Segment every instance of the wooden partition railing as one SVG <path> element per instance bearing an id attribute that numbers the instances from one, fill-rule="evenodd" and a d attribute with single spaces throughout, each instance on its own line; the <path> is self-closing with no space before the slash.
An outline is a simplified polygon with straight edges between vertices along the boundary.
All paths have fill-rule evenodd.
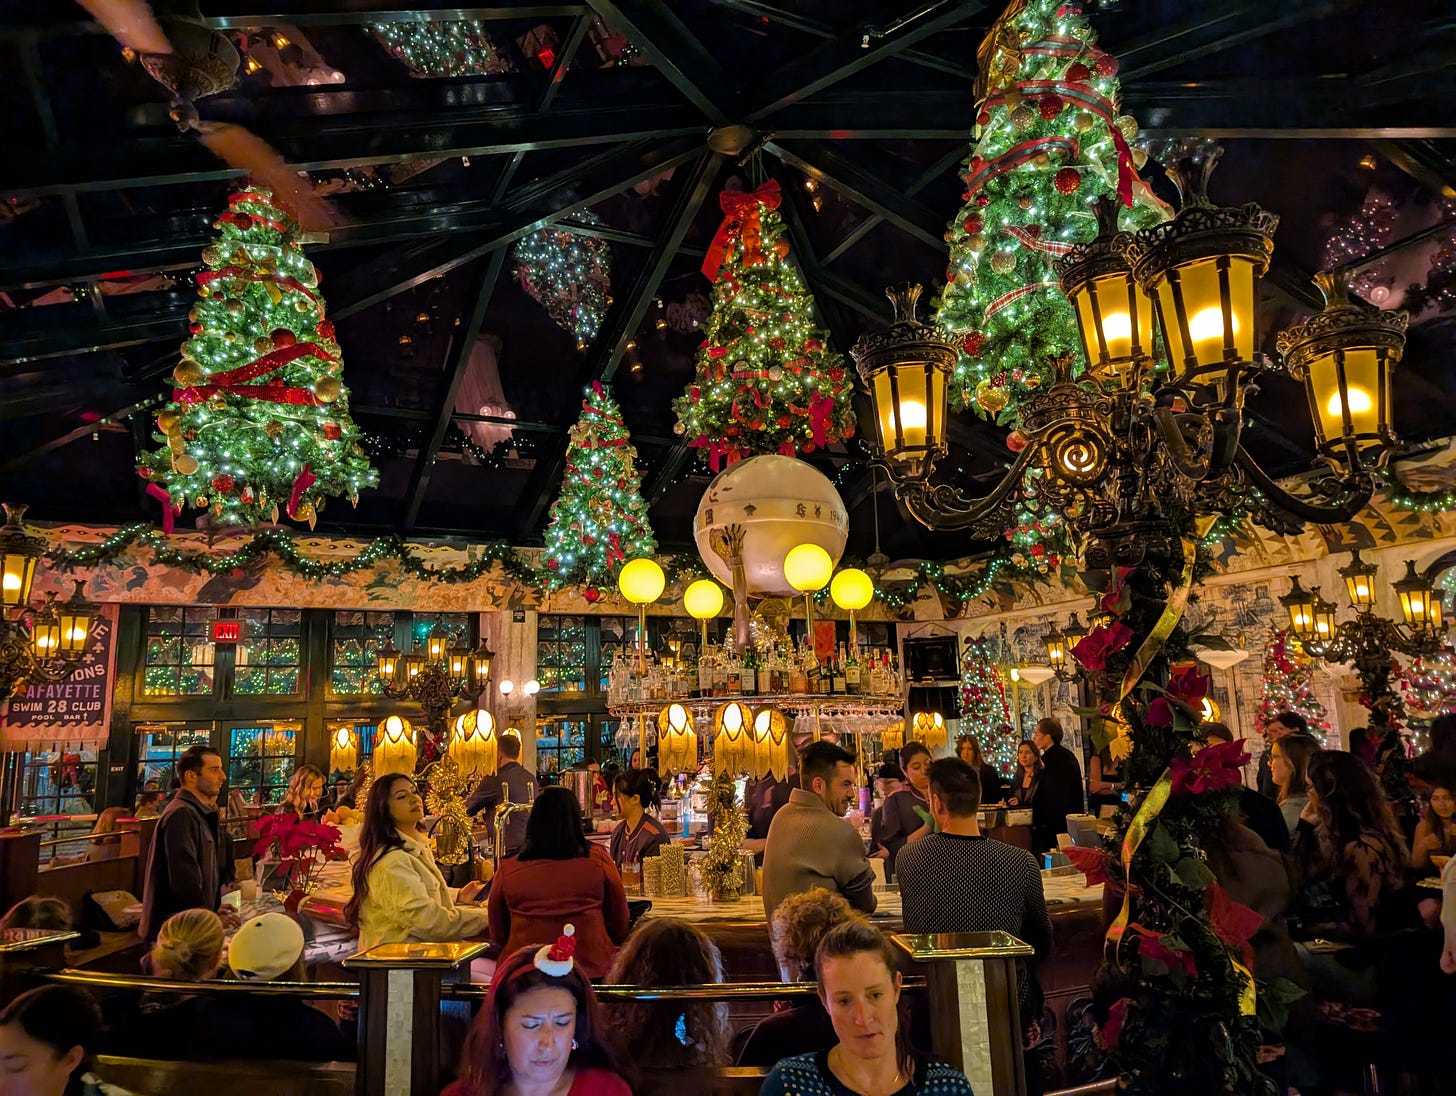
<path id="1" fill-rule="evenodd" d="M 7 957 L 6 979 L 13 993 L 15 978 L 42 979 L 96 989 L 222 995 L 243 994 L 312 999 L 359 999 L 358 1061 L 353 1070 L 354 1096 L 397 1096 L 401 1093 L 436 1093 L 449 1075 L 440 1058 L 440 1004 L 443 999 L 480 999 L 488 986 L 446 980 L 484 950 L 485 944 L 454 944 L 384 945 L 353 956 L 343 964 L 360 975 L 359 982 L 295 983 L 185 982 L 54 967 L 54 956 L 35 950 Z M 975 1091 L 1003 1096 L 1023 1096 L 1026 1091 L 1016 990 L 1016 960 L 1033 953 L 1029 946 L 1005 933 L 978 933 L 941 936 L 894 936 L 913 968 L 906 985 L 929 995 L 933 1053 L 966 1072 Z M 600 986 L 597 993 L 606 1004 L 628 1000 L 771 1000 L 815 994 L 813 984 L 730 983 L 676 987 Z M 737 1068 L 717 1071 L 698 1088 L 730 1096 L 755 1091 L 764 1071 Z M 127 1078 L 160 1069 L 164 1063 L 111 1059 Z M 327 1075 L 315 1070 L 313 1092 L 337 1091 L 343 1064 Z M 268 1062 L 255 1062 L 247 1072 L 250 1085 L 267 1075 Z M 278 1089 L 272 1096 L 287 1096 L 295 1089 Z M 278 1063 L 281 1077 L 291 1063 Z M 24 956 L 35 957 L 27 969 Z M 215 1090 L 233 1096 L 232 1088 Z"/>

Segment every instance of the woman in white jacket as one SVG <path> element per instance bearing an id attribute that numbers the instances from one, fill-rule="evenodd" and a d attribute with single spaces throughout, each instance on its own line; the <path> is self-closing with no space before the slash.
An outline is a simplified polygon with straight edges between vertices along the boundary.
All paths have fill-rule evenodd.
<path id="1" fill-rule="evenodd" d="M 482 889 L 480 882 L 467 883 L 453 899 L 420 828 L 424 806 L 411 777 L 395 772 L 379 777 L 370 788 L 360 835 L 359 854 L 352 871 L 353 894 L 344 912 L 350 924 L 358 930 L 361 951 L 382 943 L 443 942 L 485 935 L 488 929 L 487 910 L 472 905 Z"/>

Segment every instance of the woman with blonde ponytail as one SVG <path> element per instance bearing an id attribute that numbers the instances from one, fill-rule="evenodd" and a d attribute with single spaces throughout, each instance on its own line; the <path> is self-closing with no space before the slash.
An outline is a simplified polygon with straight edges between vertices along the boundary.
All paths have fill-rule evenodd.
<path id="1" fill-rule="evenodd" d="M 208 909 L 194 908 L 176 913 L 163 923 L 156 942 L 149 954 L 151 973 L 157 977 L 186 981 L 203 981 L 212 978 L 220 968 L 224 943 L 224 927 L 218 915 Z"/>

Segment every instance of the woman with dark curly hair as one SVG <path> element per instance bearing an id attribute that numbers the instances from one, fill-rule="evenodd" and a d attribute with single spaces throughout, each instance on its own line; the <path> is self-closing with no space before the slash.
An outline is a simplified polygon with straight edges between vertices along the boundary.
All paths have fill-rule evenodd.
<path id="1" fill-rule="evenodd" d="M 604 1037 L 622 1060 L 649 1064 L 654 1070 L 718 1068 L 728 1063 L 729 1024 L 726 1002 L 698 1001 L 639 1001 L 618 1003 L 607 1013 Z M 654 918 L 637 927 L 621 950 L 606 978 L 607 984 L 650 988 L 723 982 L 722 956 L 716 944 L 690 923 L 674 918 Z"/>
<path id="2" fill-rule="evenodd" d="M 443 1096 L 530 1096 L 539 1092 L 571 1096 L 632 1096 L 610 1049 L 601 1041 L 601 1018 L 597 999 L 583 970 L 574 962 L 574 929 L 568 924 L 555 944 L 520 949 L 501 962 L 494 972 L 486 1002 L 474 1021 L 465 1046 L 458 1079 L 446 1088 Z"/>

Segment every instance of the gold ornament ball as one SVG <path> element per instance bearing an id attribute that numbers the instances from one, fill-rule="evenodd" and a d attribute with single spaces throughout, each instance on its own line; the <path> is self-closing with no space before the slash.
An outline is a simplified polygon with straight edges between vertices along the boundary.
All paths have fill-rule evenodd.
<path id="1" fill-rule="evenodd" d="M 174 370 L 173 377 L 177 386 L 184 388 L 191 387 L 201 384 L 206 375 L 202 367 L 195 361 L 183 358 Z"/>
<path id="2" fill-rule="evenodd" d="M 165 434 L 172 434 L 178 425 L 178 416 L 175 412 L 169 411 L 163 411 L 157 415 L 157 425 L 159 430 Z"/>
<path id="3" fill-rule="evenodd" d="M 277 420 L 271 420 L 264 425 L 264 432 L 269 438 L 276 439 L 282 435 L 283 431 L 283 424 Z"/>
<path id="4" fill-rule="evenodd" d="M 1039 116 L 1037 112 L 1028 104 L 1024 103 L 1012 110 L 1011 119 L 1013 128 L 1019 133 L 1027 133 L 1036 126 Z"/>
<path id="5" fill-rule="evenodd" d="M 258 355 L 263 355 L 271 352 L 274 348 L 272 339 L 266 336 L 259 336 L 253 340 L 253 349 Z"/>
<path id="6" fill-rule="evenodd" d="M 1073 124 L 1075 129 L 1080 132 L 1085 132 L 1093 127 L 1096 122 L 1095 116 L 1090 113 L 1084 112 L 1079 112 L 1075 118 Z"/>
<path id="7" fill-rule="evenodd" d="M 195 323 L 200 321 L 200 312 L 195 306 L 189 310 L 188 315 L 189 322 Z"/>
<path id="8" fill-rule="evenodd" d="M 176 471 L 184 476 L 196 473 L 199 467 L 198 461 L 194 457 L 184 454 L 176 458 L 174 463 Z"/>
<path id="9" fill-rule="evenodd" d="M 1029 389 L 1035 389 L 1039 387 L 1041 383 L 1041 377 L 1036 374 L 1026 374 L 1022 381 L 1023 386 Z"/>
<path id="10" fill-rule="evenodd" d="M 1116 118 L 1114 124 L 1126 141 L 1133 141 L 1137 136 L 1139 128 L 1137 120 L 1133 116 L 1124 115 Z"/>
<path id="11" fill-rule="evenodd" d="M 238 336 L 235 332 L 229 331 L 224 333 L 223 338 L 225 343 L 229 345 L 234 345 L 238 340 Z"/>
<path id="12" fill-rule="evenodd" d="M 1147 164 L 1149 156 L 1146 150 L 1140 147 L 1136 147 L 1131 150 L 1134 166 L 1137 170 L 1141 171 Z"/>
<path id="13" fill-rule="evenodd" d="M 972 250 L 978 252 L 982 250 L 985 244 L 985 237 L 983 233 L 976 233 L 967 237 L 966 244 Z"/>
<path id="14" fill-rule="evenodd" d="M 226 301 L 224 305 L 225 310 L 231 315 L 241 315 L 244 311 L 244 305 L 242 301 L 235 298 Z"/>
<path id="15" fill-rule="evenodd" d="M 1008 251 L 998 251 L 991 256 L 989 265 L 992 271 L 999 275 L 1010 274 L 1016 267 L 1016 256 L 1014 252 Z"/>
<path id="16" fill-rule="evenodd" d="M 221 412 L 227 410 L 227 402 L 225 397 L 220 393 L 215 393 L 207 400 L 207 405 L 209 409 L 215 412 Z"/>
<path id="17" fill-rule="evenodd" d="M 312 303 L 305 297 L 299 297 L 294 302 L 294 309 L 301 314 L 309 312 L 313 307 Z"/>
<path id="18" fill-rule="evenodd" d="M 320 402 L 327 404 L 332 403 L 339 399 L 342 394 L 342 386 L 340 381 L 333 377 L 323 377 L 313 385 L 313 392 Z"/>
<path id="19" fill-rule="evenodd" d="M 977 386 L 974 393 L 975 402 L 986 412 L 993 415 L 998 413 L 1005 408 L 1009 401 L 1009 396 L 1006 390 L 993 386 L 989 381 L 983 380 Z"/>

